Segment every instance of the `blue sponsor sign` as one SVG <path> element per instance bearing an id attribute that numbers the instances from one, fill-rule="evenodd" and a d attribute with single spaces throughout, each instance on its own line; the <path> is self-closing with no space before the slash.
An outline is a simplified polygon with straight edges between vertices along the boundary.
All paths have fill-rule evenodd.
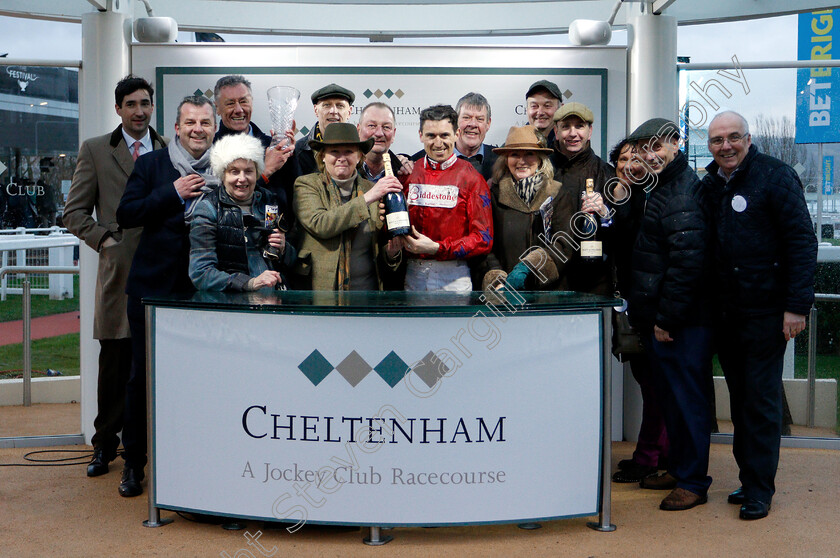
<path id="1" fill-rule="evenodd" d="M 823 195 L 833 195 L 833 156 L 824 156 L 823 165 Z"/>
<path id="2" fill-rule="evenodd" d="M 840 142 L 840 68 L 821 67 L 797 70 L 796 121 L 795 143 L 829 143 Z M 814 12 L 799 14 L 798 25 L 798 60 L 831 60 L 835 14 L 840 16 L 840 10 L 822 10 Z"/>

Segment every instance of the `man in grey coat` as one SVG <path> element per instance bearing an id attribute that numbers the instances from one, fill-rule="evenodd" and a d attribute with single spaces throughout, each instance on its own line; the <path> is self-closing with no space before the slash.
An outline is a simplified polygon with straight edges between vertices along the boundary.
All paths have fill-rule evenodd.
<path id="1" fill-rule="evenodd" d="M 126 311 L 125 282 L 142 229 L 122 230 L 117 223 L 115 214 L 137 156 L 166 146 L 167 140 L 158 135 L 149 125 L 153 107 L 153 89 L 145 79 L 129 75 L 118 83 L 115 90 L 115 110 L 123 122 L 113 132 L 86 140 L 82 144 L 63 216 L 65 227 L 99 254 L 95 299 L 94 336 L 100 343 L 97 395 L 98 411 L 94 423 L 95 433 L 92 439 L 95 454 L 87 469 L 87 475 L 93 477 L 108 473 L 109 463 L 115 459 L 120 440 L 118 434 L 122 428 L 125 402 L 125 387 L 131 367 L 131 343 Z"/>

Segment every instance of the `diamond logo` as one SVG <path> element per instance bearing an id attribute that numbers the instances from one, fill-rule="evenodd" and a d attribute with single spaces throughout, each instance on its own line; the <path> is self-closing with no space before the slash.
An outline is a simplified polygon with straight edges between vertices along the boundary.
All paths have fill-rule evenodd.
<path id="1" fill-rule="evenodd" d="M 316 386 L 333 370 L 333 366 L 326 359 L 318 350 L 314 350 L 298 367 L 309 380 Z"/>
<path id="2" fill-rule="evenodd" d="M 305 126 L 304 127 L 300 129 L 300 133 L 304 136 L 308 135 L 310 130 Z"/>
<path id="3" fill-rule="evenodd" d="M 407 372 L 410 367 L 392 350 L 374 369 L 379 375 L 392 389 L 396 384 L 400 382 Z"/>
<path id="4" fill-rule="evenodd" d="M 445 376 L 450 370 L 442 360 L 438 359 L 432 351 L 429 351 L 421 360 L 414 365 L 412 371 L 430 388 L 434 387 L 441 377 Z"/>
<path id="5" fill-rule="evenodd" d="M 384 93 L 385 96 L 390 99 L 394 94 L 390 89 L 387 89 Z"/>
<path id="6" fill-rule="evenodd" d="M 563 94 L 564 99 L 568 99 L 572 97 L 573 93 L 568 89 L 564 91 Z"/>
<path id="7" fill-rule="evenodd" d="M 361 380 L 365 378 L 372 369 L 370 365 L 354 350 L 339 364 L 335 368 L 347 381 L 351 386 L 355 387 Z"/>
<path id="8" fill-rule="evenodd" d="M 193 93 L 194 93 L 194 96 L 201 96 L 205 94 L 199 89 L 196 89 Z"/>
<path id="9" fill-rule="evenodd" d="M 384 93 L 380 90 L 382 89 L 377 89 L 373 94 L 378 98 L 380 98 L 383 94 Z"/>
<path id="10" fill-rule="evenodd" d="M 399 89 L 393 94 L 399 99 L 406 94 L 400 89 Z"/>
<path id="11" fill-rule="evenodd" d="M 366 89 L 363 93 L 363 94 L 366 98 L 370 98 L 373 94 L 370 90 L 371 89 Z"/>

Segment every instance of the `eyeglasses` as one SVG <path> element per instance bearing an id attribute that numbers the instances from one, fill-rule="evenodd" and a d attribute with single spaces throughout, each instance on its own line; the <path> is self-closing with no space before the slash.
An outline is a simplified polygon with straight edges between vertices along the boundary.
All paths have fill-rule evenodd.
<path id="1" fill-rule="evenodd" d="M 736 133 L 734 133 L 725 138 L 723 137 L 715 137 L 707 139 L 710 146 L 719 147 L 723 145 L 724 141 L 728 141 L 731 145 L 735 145 L 740 143 L 746 139 L 750 134 L 743 135 Z"/>

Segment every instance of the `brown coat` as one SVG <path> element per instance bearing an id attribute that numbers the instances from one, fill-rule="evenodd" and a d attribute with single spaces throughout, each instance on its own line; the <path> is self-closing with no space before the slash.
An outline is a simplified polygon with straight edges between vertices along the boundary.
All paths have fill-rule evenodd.
<path id="1" fill-rule="evenodd" d="M 94 339 L 121 339 L 130 337 L 126 313 L 125 285 L 131 263 L 142 229 L 138 228 L 123 231 L 116 222 L 116 210 L 122 197 L 127 180 L 134 168 L 134 162 L 119 125 L 112 133 L 88 139 L 81 145 L 74 174 L 63 214 L 63 222 L 67 229 L 99 253 L 99 258 L 95 296 Z M 154 149 L 165 147 L 168 141 L 149 128 Z M 110 235 L 118 244 L 105 248 L 101 248 L 103 242 Z"/>

